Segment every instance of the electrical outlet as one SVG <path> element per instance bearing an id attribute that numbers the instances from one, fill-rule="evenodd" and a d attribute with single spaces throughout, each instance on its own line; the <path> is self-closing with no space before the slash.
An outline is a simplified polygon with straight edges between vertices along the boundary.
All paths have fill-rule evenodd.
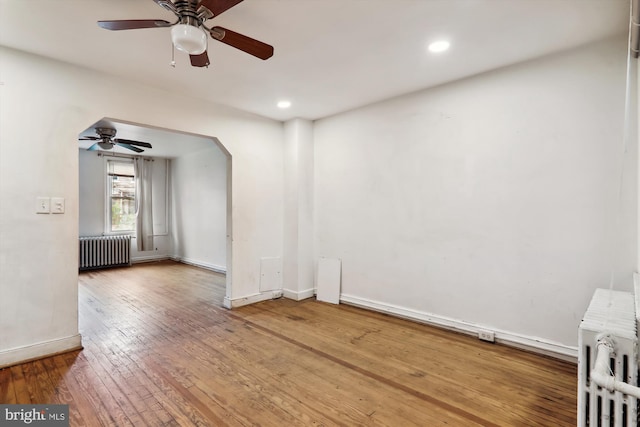
<path id="1" fill-rule="evenodd" d="M 479 330 L 478 333 L 478 338 L 481 340 L 489 342 L 495 342 L 495 334 L 493 331 L 483 330 Z"/>

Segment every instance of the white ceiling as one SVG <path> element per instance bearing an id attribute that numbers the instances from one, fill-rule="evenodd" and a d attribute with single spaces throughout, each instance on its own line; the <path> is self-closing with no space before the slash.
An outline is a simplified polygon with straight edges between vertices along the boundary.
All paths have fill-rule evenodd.
<path id="1" fill-rule="evenodd" d="M 314 120 L 374 102 L 469 76 L 626 32 L 628 25 L 629 0 L 245 0 L 208 23 L 226 27 L 273 45 L 276 53 L 269 60 L 263 61 L 210 39 L 209 54 L 212 65 L 208 68 L 192 68 L 185 54 L 176 51 L 176 66 L 171 68 L 172 50 L 168 28 L 112 32 L 99 28 L 95 21 L 113 19 L 163 19 L 174 22 L 174 15 L 148 0 L 0 0 L 0 45 L 22 50 L 240 109 L 282 121 L 297 117 Z M 93 127 L 100 125 L 116 127 L 120 138 L 153 142 L 153 156 L 175 157 L 211 146 L 212 140 L 103 118 L 80 135 L 94 135 Z M 429 54 L 425 46 L 438 38 L 451 41 L 451 50 L 437 55 Z M 294 104 L 287 111 L 277 108 L 276 103 L 284 98 Z M 94 142 L 81 140 L 80 149 L 87 149 Z M 127 149 L 115 148 L 113 152 L 130 153 Z"/>
<path id="2" fill-rule="evenodd" d="M 176 52 L 176 68 L 171 68 L 170 28 L 147 29 L 114 32 L 99 28 L 95 21 L 113 19 L 163 19 L 173 22 L 175 16 L 149 0 L 0 0 L 0 44 L 185 94 L 283 121 L 296 117 L 314 120 L 374 102 L 627 32 L 629 0 L 246 0 L 212 20 L 208 25 L 220 25 L 271 44 L 276 48 L 272 59 L 262 61 L 216 41 L 209 40 L 210 68 L 192 68 L 185 54 Z M 439 55 L 428 54 L 426 46 L 429 42 L 441 38 L 451 40 L 451 50 Z M 275 104 L 283 98 L 294 103 L 288 110 L 279 110 Z"/>

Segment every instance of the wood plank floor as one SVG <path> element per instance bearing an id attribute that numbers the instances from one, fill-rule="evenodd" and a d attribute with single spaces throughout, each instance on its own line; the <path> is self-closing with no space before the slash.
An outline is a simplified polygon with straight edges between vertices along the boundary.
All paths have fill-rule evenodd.
<path id="1" fill-rule="evenodd" d="M 310 300 L 299 302 L 281 299 L 229 311 L 220 307 L 224 294 L 224 276 L 201 269 L 171 262 L 161 262 L 125 268 L 81 273 L 79 283 L 79 310 L 84 349 L 0 370 L 0 403 L 69 403 L 71 426 L 251 426 L 352 426 L 356 425 L 419 426 L 574 426 L 576 422 L 576 365 L 471 338 L 470 337 L 344 305 L 334 306 Z"/>

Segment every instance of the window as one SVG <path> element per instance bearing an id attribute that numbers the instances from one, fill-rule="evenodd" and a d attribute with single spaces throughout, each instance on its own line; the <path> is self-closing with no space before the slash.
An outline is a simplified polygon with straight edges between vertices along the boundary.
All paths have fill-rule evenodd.
<path id="1" fill-rule="evenodd" d="M 108 202 L 108 232 L 128 232 L 135 231 L 136 226 L 135 207 L 135 202 L 136 188 L 134 174 L 134 167 L 133 162 L 125 160 L 107 160 L 107 166 L 108 174 L 107 178 Z"/>

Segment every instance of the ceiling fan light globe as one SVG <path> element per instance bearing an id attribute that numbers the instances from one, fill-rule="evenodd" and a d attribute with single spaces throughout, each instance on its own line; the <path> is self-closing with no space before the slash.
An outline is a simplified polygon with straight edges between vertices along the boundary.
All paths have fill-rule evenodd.
<path id="1" fill-rule="evenodd" d="M 185 24 L 177 24 L 172 27 L 171 34 L 172 42 L 177 49 L 191 55 L 197 55 L 201 54 L 206 50 L 207 44 L 207 34 L 202 30 L 194 26 Z"/>
<path id="2" fill-rule="evenodd" d="M 109 150 L 113 148 L 113 144 L 112 144 L 108 142 L 98 142 L 99 147 L 105 150 Z"/>

